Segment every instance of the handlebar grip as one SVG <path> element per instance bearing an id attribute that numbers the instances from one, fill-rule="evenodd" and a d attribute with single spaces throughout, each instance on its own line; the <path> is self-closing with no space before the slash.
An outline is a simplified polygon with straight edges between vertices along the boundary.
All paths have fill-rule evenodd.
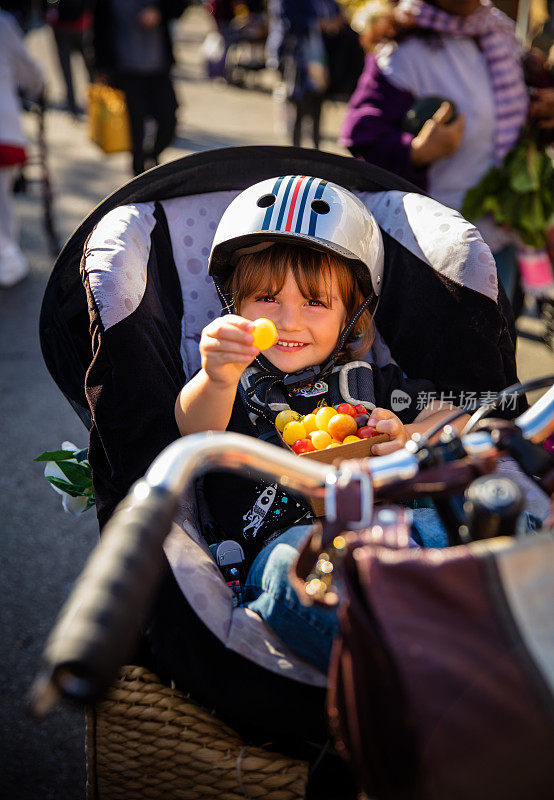
<path id="1" fill-rule="evenodd" d="M 48 685 L 59 693 L 82 702 L 96 701 L 115 680 L 118 669 L 129 655 L 138 637 L 143 619 L 164 570 L 165 562 L 162 545 L 170 529 L 176 503 L 171 493 L 164 489 L 154 488 L 141 479 L 117 508 L 105 528 L 100 542 L 90 557 L 50 635 L 44 651 L 45 668 L 37 685 Z"/>

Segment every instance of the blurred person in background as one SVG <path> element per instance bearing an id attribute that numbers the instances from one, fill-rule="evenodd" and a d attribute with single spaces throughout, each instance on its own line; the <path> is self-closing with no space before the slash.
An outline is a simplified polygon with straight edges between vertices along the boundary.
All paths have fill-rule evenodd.
<path id="1" fill-rule="evenodd" d="M 52 29 L 54 35 L 58 57 L 66 88 L 66 108 L 72 116 L 77 117 L 83 113 L 83 109 L 79 107 L 76 101 L 71 63 L 71 57 L 74 52 L 80 54 L 83 60 L 91 82 L 93 78 L 92 56 L 91 49 L 92 21 L 91 0 L 47 0 L 45 11 L 45 19 Z"/>
<path id="2" fill-rule="evenodd" d="M 20 166 L 26 162 L 26 140 L 20 119 L 21 107 L 19 96 L 20 89 L 32 97 L 38 97 L 44 89 L 42 69 L 29 55 L 23 43 L 22 31 L 14 15 L 8 12 L 17 4 L 0 1 L 0 288 L 8 288 L 20 282 L 29 272 L 28 264 L 19 246 L 17 226 L 13 205 L 13 183 Z"/>
<path id="3" fill-rule="evenodd" d="M 395 35 L 377 45 L 367 55 L 363 74 L 351 99 L 341 134 L 341 143 L 350 149 L 355 157 L 374 163 L 406 178 L 446 206 L 459 210 L 467 190 L 476 185 L 493 164 L 499 164 L 517 140 L 526 120 L 528 102 L 519 49 L 515 39 L 513 22 L 486 0 L 402 0 L 394 9 Z M 495 256 L 499 276 L 511 301 L 517 277 L 516 248 L 511 235 L 498 227 L 489 217 L 478 221 L 479 230 Z M 416 136 L 406 130 L 406 115 L 417 101 L 430 96 L 444 98 L 443 102 Z"/>
<path id="4" fill-rule="evenodd" d="M 327 92 L 328 99 L 347 102 L 354 91 L 364 66 L 364 50 L 358 36 L 349 23 L 341 7 L 333 0 L 332 6 L 324 0 L 320 24 L 329 70 L 329 86 Z"/>
<path id="5" fill-rule="evenodd" d="M 266 44 L 266 62 L 269 67 L 278 70 L 282 78 L 284 92 L 285 114 L 293 146 L 302 145 L 302 135 L 306 119 L 309 123 L 313 146 L 319 149 L 321 112 L 324 95 L 328 87 L 328 70 L 321 32 L 317 0 L 268 0 L 268 38 Z"/>
<path id="6" fill-rule="evenodd" d="M 357 7 L 353 14 L 351 21 L 351 27 L 358 35 L 360 43 L 365 53 L 373 51 L 380 42 L 386 39 L 394 39 L 397 31 L 394 16 L 394 4 L 388 0 L 370 0 Z"/>
<path id="7" fill-rule="evenodd" d="M 343 40 L 340 35 L 346 24 L 341 9 L 334 0 L 268 0 L 269 30 L 266 51 L 267 66 L 281 72 L 287 99 L 294 111 L 291 132 L 293 145 L 300 147 L 305 119 L 310 123 L 313 146 L 319 149 L 320 137 L 320 120 L 323 101 L 330 88 L 331 76 L 337 76 L 337 83 L 344 83 L 344 52 L 339 43 Z M 335 47 L 337 64 L 330 64 L 329 53 Z"/>
<path id="8" fill-rule="evenodd" d="M 175 135 L 177 102 L 170 74 L 174 58 L 169 28 L 170 21 L 179 17 L 188 5 L 188 0 L 96 0 L 94 11 L 94 60 L 97 77 L 122 90 L 125 94 L 130 122 L 132 142 L 132 166 L 135 176 L 156 165 L 161 152 L 170 145 Z M 152 119 L 155 123 L 155 135 L 149 140 L 145 140 L 145 119 Z"/>
<path id="9" fill-rule="evenodd" d="M 232 24 L 234 17 L 237 0 L 205 0 L 203 5 L 213 18 L 216 24 L 218 31 L 222 36 L 227 47 L 231 41 L 232 37 Z"/>

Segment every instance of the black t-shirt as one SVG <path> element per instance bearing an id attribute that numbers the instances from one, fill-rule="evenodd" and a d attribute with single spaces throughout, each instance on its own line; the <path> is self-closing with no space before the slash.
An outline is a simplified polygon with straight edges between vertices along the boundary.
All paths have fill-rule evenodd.
<path id="1" fill-rule="evenodd" d="M 282 531 L 305 519 L 307 523 L 313 516 L 310 505 L 304 499 L 282 490 L 277 483 L 270 484 L 262 480 L 221 472 L 213 472 L 205 475 L 203 485 L 204 493 L 219 539 L 233 539 L 243 546 L 247 560 L 251 561 L 268 542 Z M 426 396 L 435 390 L 433 384 L 428 380 L 407 378 L 398 366 L 391 364 L 381 369 L 372 364 L 373 380 L 373 397 L 358 398 L 381 408 L 392 408 L 405 425 L 412 422 L 422 409 Z M 257 437 L 258 433 L 249 418 L 238 394 L 227 430 Z M 317 395 L 298 395 L 288 397 L 290 407 L 302 414 L 308 414 L 319 404 L 326 400 L 327 395 L 322 393 Z"/>
<path id="2" fill-rule="evenodd" d="M 267 542 L 302 518 L 308 522 L 314 517 L 308 502 L 301 497 L 283 491 L 277 483 L 268 483 L 258 478 L 216 471 L 206 474 L 203 479 L 203 490 L 212 518 L 212 523 L 216 522 L 216 535 L 221 539 L 227 538 L 239 542 L 244 549 L 246 560 L 250 563 Z M 241 399 L 237 396 L 227 430 L 246 435 L 257 437 L 257 433 L 243 408 Z"/>

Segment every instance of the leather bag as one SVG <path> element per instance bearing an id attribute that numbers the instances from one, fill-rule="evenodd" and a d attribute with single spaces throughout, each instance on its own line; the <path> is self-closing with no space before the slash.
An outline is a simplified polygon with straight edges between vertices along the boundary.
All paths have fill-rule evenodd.
<path id="1" fill-rule="evenodd" d="M 522 539 L 498 538 L 440 550 L 393 549 L 369 541 L 367 532 L 348 533 L 348 547 L 340 570 L 345 599 L 340 608 L 341 632 L 333 652 L 329 677 L 328 714 L 338 751 L 350 762 L 364 793 L 377 800 L 488 800 L 492 798 L 550 800 L 554 795 L 554 592 L 554 531 L 547 531 Z"/>

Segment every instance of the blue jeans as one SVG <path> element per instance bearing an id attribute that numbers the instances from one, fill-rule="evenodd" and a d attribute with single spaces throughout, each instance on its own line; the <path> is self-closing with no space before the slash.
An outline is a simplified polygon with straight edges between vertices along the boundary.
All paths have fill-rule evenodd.
<path id="1" fill-rule="evenodd" d="M 288 574 L 310 529 L 310 525 L 298 525 L 289 529 L 267 545 L 256 557 L 248 573 L 246 580 L 246 595 L 249 599 L 246 606 L 260 615 L 269 625 L 283 642 L 301 657 L 326 673 L 328 668 L 332 642 L 338 630 L 337 611 L 303 606 L 288 580 Z"/>
<path id="2" fill-rule="evenodd" d="M 428 548 L 442 548 L 448 546 L 448 536 L 437 512 L 434 508 L 416 508 L 412 510 L 413 517 L 412 524 L 412 534 L 416 542 L 422 546 Z"/>
<path id="3" fill-rule="evenodd" d="M 310 529 L 310 525 L 297 525 L 287 530 L 267 545 L 256 557 L 248 573 L 246 581 L 246 606 L 260 615 L 291 650 L 324 673 L 328 671 L 332 644 L 339 627 L 336 610 L 302 605 L 288 580 L 288 574 Z M 447 535 L 435 508 L 416 508 L 412 510 L 414 547 L 419 543 L 425 547 L 440 548 L 448 546 Z M 521 519 L 522 526 L 530 532 L 541 527 L 540 521 L 525 511 Z"/>
<path id="4" fill-rule="evenodd" d="M 247 575 L 246 584 L 247 607 L 260 615 L 270 626 L 284 643 L 298 655 L 326 674 L 328 668 L 333 640 L 338 630 L 338 618 L 335 610 L 302 605 L 288 580 L 288 574 L 310 529 L 310 525 L 298 525 L 289 529 L 267 545 L 256 557 Z M 413 510 L 414 526 L 417 531 L 417 536 L 427 547 L 443 547 L 447 545 L 446 533 L 435 510 L 430 508 L 422 508 Z"/>

